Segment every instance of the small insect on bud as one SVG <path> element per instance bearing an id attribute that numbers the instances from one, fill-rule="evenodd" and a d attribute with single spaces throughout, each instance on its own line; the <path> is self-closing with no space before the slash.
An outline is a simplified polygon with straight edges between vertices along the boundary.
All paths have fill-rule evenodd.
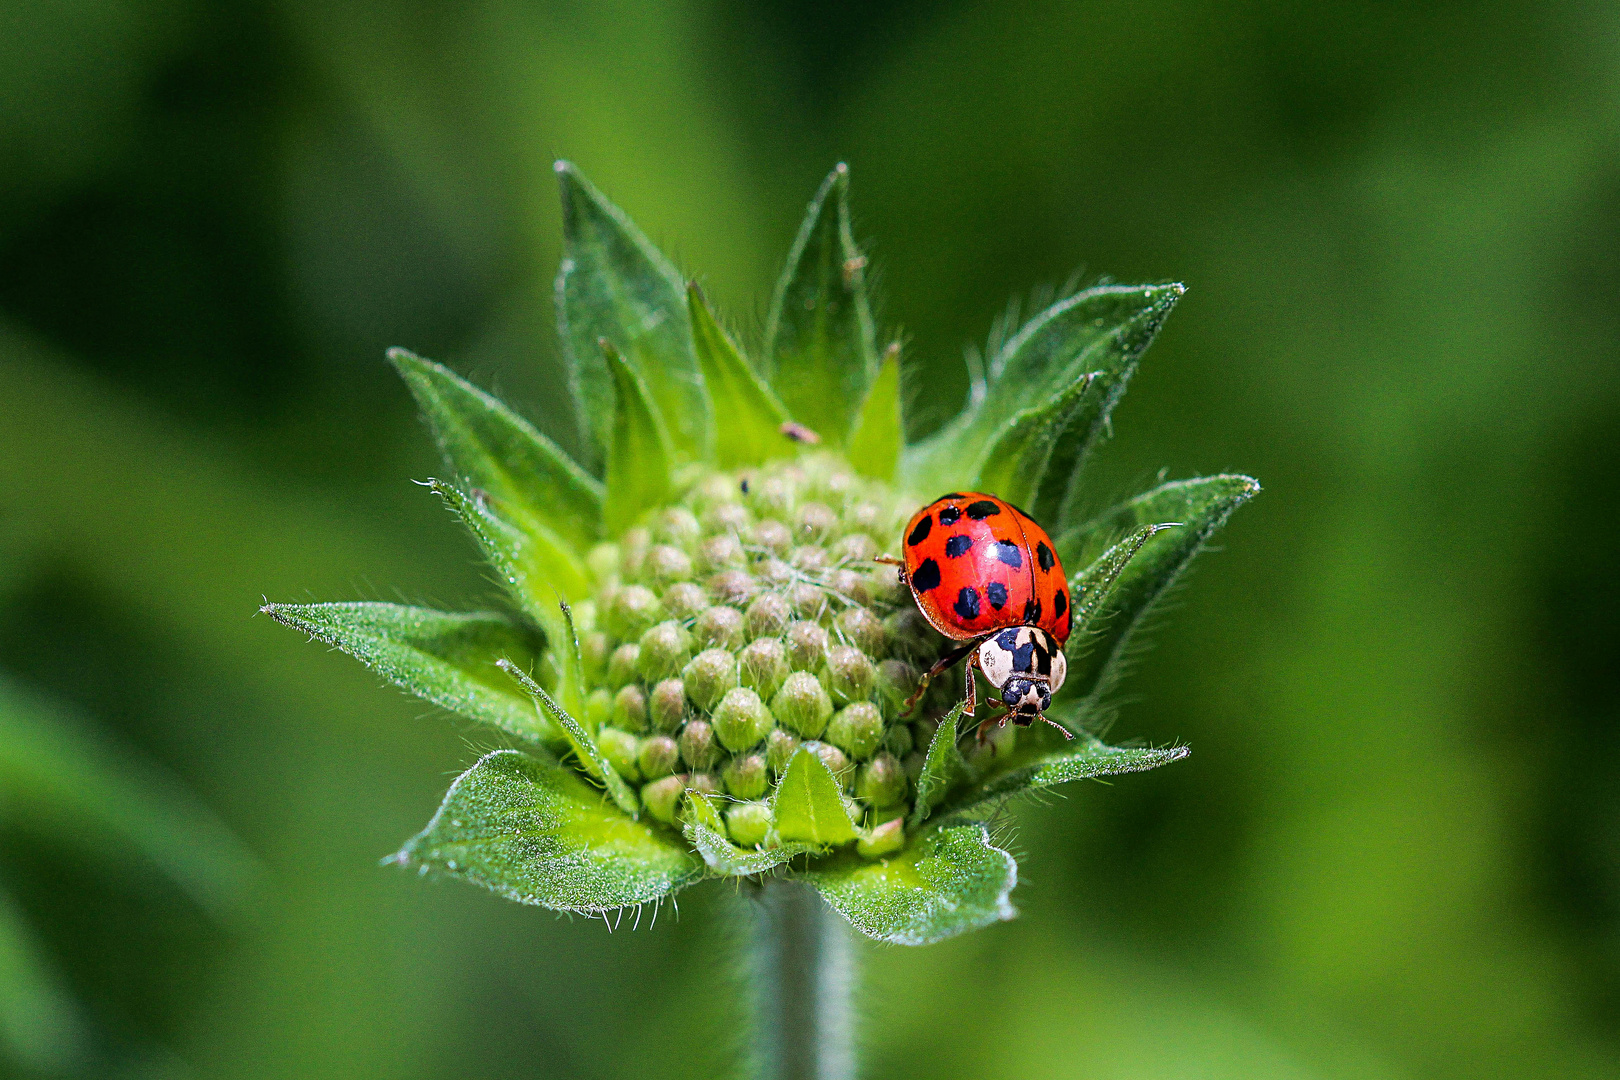
<path id="1" fill-rule="evenodd" d="M 659 682 L 654 688 L 648 700 L 648 712 L 653 728 L 663 732 L 672 732 L 678 729 L 685 717 L 686 711 L 685 707 L 688 690 L 682 679 L 667 679 Z"/>
<path id="2" fill-rule="evenodd" d="M 664 585 L 689 579 L 693 571 L 692 558 L 681 549 L 668 544 L 660 544 L 650 548 L 644 561 L 643 574 L 646 578 L 657 584 Z"/>
<path id="3" fill-rule="evenodd" d="M 614 725 L 628 731 L 643 731 L 647 729 L 648 713 L 646 695 L 639 685 L 630 684 L 621 688 L 614 697 L 612 709 L 612 720 Z"/>
<path id="4" fill-rule="evenodd" d="M 887 634 L 879 619 L 870 611 L 861 607 L 850 607 L 839 613 L 834 624 L 852 644 L 865 652 L 874 653 L 881 651 L 886 644 Z"/>
<path id="5" fill-rule="evenodd" d="M 633 642 L 621 646 L 611 654 L 608 667 L 608 680 L 611 685 L 623 685 L 640 678 L 638 669 L 640 648 Z"/>
<path id="6" fill-rule="evenodd" d="M 779 639 L 771 637 L 757 639 L 744 648 L 738 658 L 741 670 L 741 684 L 753 689 L 763 698 L 769 699 L 775 695 L 790 672 L 785 647 Z"/>
<path id="7" fill-rule="evenodd" d="M 772 700 L 771 708 L 779 723 L 805 738 L 816 738 L 822 734 L 833 712 L 833 704 L 819 680 L 808 672 L 794 672 L 785 679 L 782 686 Z"/>
<path id="8" fill-rule="evenodd" d="M 595 740 L 597 748 L 616 772 L 622 777 L 633 782 L 641 778 L 637 758 L 639 746 L 636 737 L 627 731 L 612 727 L 604 727 L 598 733 Z"/>
<path id="9" fill-rule="evenodd" d="M 701 587 L 690 582 L 682 581 L 665 590 L 662 600 L 666 611 L 673 619 L 684 621 L 694 619 L 710 606 L 707 594 Z"/>
<path id="10" fill-rule="evenodd" d="M 878 708 L 870 702 L 863 701 L 852 704 L 841 710 L 832 717 L 825 731 L 825 740 L 839 747 L 856 760 L 864 760 L 877 751 L 884 738 L 884 723 Z"/>
<path id="11" fill-rule="evenodd" d="M 712 725 L 714 735 L 725 748 L 738 753 L 757 745 L 774 726 L 774 718 L 756 692 L 747 688 L 738 688 L 728 692 L 713 712 Z"/>
<path id="12" fill-rule="evenodd" d="M 828 653 L 827 666 L 829 690 L 834 701 L 844 704 L 866 699 L 870 694 L 874 686 L 876 671 L 870 659 L 858 649 L 851 646 L 834 646 Z"/>
<path id="13" fill-rule="evenodd" d="M 707 538 L 699 544 L 696 568 L 711 575 L 726 569 L 740 568 L 746 565 L 747 555 L 740 540 L 734 534 L 727 532 Z"/>
<path id="14" fill-rule="evenodd" d="M 762 802 L 745 802 L 730 806 L 726 811 L 725 818 L 730 837 L 737 844 L 744 847 L 754 847 L 764 842 L 773 824 L 772 814 L 769 806 Z"/>
<path id="15" fill-rule="evenodd" d="M 654 682 L 678 674 L 690 658 L 691 635 L 675 621 L 666 621 L 647 630 L 641 637 L 637 669 L 647 682 Z"/>
<path id="16" fill-rule="evenodd" d="M 727 792 L 737 798 L 748 800 L 762 798 L 768 787 L 767 762 L 761 754 L 745 754 L 733 758 L 725 767 L 722 776 Z"/>
<path id="17" fill-rule="evenodd" d="M 857 853 L 864 857 L 875 859 L 900 851 L 904 845 L 904 822 L 902 818 L 896 818 L 885 822 L 857 839 Z"/>
<path id="18" fill-rule="evenodd" d="M 702 771 L 711 768 L 719 758 L 719 748 L 716 744 L 712 728 L 708 723 L 700 720 L 694 720 L 687 723 L 681 732 L 678 741 L 682 760 L 692 769 Z"/>
<path id="19" fill-rule="evenodd" d="M 759 595 L 749 606 L 744 617 L 750 638 L 779 636 L 787 627 L 792 618 L 792 610 L 787 600 L 773 593 Z"/>
<path id="20" fill-rule="evenodd" d="M 721 648 L 707 648 L 685 666 L 683 674 L 686 694 L 699 709 L 707 711 L 715 707 L 727 692 L 739 685 L 738 660 L 732 653 Z"/>
<path id="21" fill-rule="evenodd" d="M 608 607 L 605 618 L 607 631 L 622 639 L 633 639 L 664 618 L 663 608 L 657 596 L 648 588 L 638 585 L 630 585 L 619 590 Z"/>
<path id="22" fill-rule="evenodd" d="M 696 643 L 703 648 L 715 648 L 733 650 L 742 644 L 745 634 L 744 619 L 742 613 L 734 608 L 725 606 L 717 606 L 706 609 L 694 623 L 693 633 Z"/>
<path id="23" fill-rule="evenodd" d="M 821 437 L 817 432 L 803 425 L 790 421 L 781 423 L 779 430 L 781 434 L 793 442 L 810 445 L 815 445 L 821 443 Z"/>
<path id="24" fill-rule="evenodd" d="M 644 805 L 652 817 L 666 824 L 674 824 L 677 806 L 685 790 L 687 777 L 678 774 L 665 776 L 642 787 L 641 796 Z"/>
<path id="25" fill-rule="evenodd" d="M 884 807 L 900 804 L 905 798 L 908 790 L 908 782 L 903 766 L 894 756 L 885 752 L 879 754 L 869 762 L 862 766 L 856 780 L 856 794 L 873 806 Z"/>
<path id="26" fill-rule="evenodd" d="M 710 596 L 716 604 L 727 604 L 739 607 L 745 604 L 758 592 L 759 586 L 753 577 L 741 569 L 723 570 L 709 578 L 705 585 Z"/>
<path id="27" fill-rule="evenodd" d="M 786 655 L 790 666 L 793 670 L 814 672 L 820 669 L 825 660 L 829 641 L 828 631 L 813 621 L 799 621 L 790 625 L 785 636 Z"/>
<path id="28" fill-rule="evenodd" d="M 773 774 L 779 775 L 785 771 L 793 755 L 800 745 L 800 739 L 779 727 L 769 733 L 766 742 L 766 757 L 768 766 Z"/>
<path id="29" fill-rule="evenodd" d="M 654 735 L 640 740 L 637 750 L 637 764 L 644 778 L 653 779 L 671 774 L 679 760 L 679 749 L 675 740 L 667 735 Z"/>

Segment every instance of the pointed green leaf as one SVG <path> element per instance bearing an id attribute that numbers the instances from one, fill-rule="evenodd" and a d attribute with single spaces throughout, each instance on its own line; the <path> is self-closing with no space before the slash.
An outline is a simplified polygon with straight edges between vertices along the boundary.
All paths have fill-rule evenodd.
<path id="1" fill-rule="evenodd" d="M 830 446 L 842 447 L 877 371 L 873 321 L 866 290 L 865 259 L 853 240 L 848 202 L 849 172 L 841 162 L 824 182 L 809 207 L 775 291 L 768 316 L 764 348 L 771 384 L 791 417 L 817 431 Z"/>
<path id="2" fill-rule="evenodd" d="M 392 858 L 395 863 L 463 878 L 513 900 L 560 910 L 595 913 L 656 900 L 701 877 L 704 865 L 673 838 L 647 823 L 632 820 L 571 770 L 547 758 L 506 750 L 490 753 L 455 781 L 428 827 Z"/>
<path id="3" fill-rule="evenodd" d="M 537 742 L 555 741 L 560 735 L 546 719 L 537 717 L 532 701 L 516 689 L 495 663 L 504 656 L 532 666 L 542 650 L 538 635 L 514 619 L 495 613 L 450 613 L 386 603 L 354 602 L 317 604 L 265 604 L 260 610 L 277 621 L 348 653 L 397 686 L 436 705 L 469 718 L 489 723 L 518 737 Z"/>
<path id="4" fill-rule="evenodd" d="M 892 483 L 898 467 L 904 440 L 900 388 L 899 342 L 895 342 L 886 350 L 879 373 L 869 389 L 850 436 L 847 457 L 858 473 Z"/>
<path id="5" fill-rule="evenodd" d="M 1108 549 L 1081 573 L 1072 579 L 1072 599 L 1071 634 L 1083 637 L 1101 624 L 1109 600 L 1121 575 L 1131 560 L 1152 537 L 1167 529 L 1180 527 L 1180 523 L 1162 523 L 1143 526 Z"/>
<path id="6" fill-rule="evenodd" d="M 956 744 L 958 724 L 964 710 L 965 702 L 959 702 L 942 720 L 936 730 L 927 751 L 922 770 L 916 783 L 916 801 L 907 825 L 914 829 L 927 819 L 932 810 L 944 800 L 951 788 L 966 776 L 965 764 Z"/>
<path id="7" fill-rule="evenodd" d="M 436 480 L 429 483 L 430 488 L 441 496 L 472 532 L 484 554 L 525 614 L 538 624 L 546 637 L 547 647 L 556 649 L 558 683 L 555 690 L 565 709 L 577 715 L 583 713 L 586 689 L 575 665 L 566 663 L 568 643 L 574 638 L 571 624 L 561 608 L 566 599 L 584 594 L 588 588 L 583 573 L 571 556 L 563 557 L 543 537 L 525 533 L 504 520 L 490 500 L 474 496 L 453 485 Z"/>
<path id="8" fill-rule="evenodd" d="M 533 708 L 538 712 L 543 709 L 553 723 L 563 730 L 572 749 L 586 772 L 605 788 L 620 809 L 634 817 L 640 813 L 640 801 L 636 794 L 616 771 L 591 736 L 574 716 L 559 706 L 533 678 L 509 659 L 502 658 L 496 664 L 532 698 Z"/>
<path id="9" fill-rule="evenodd" d="M 1095 377 L 1087 372 L 1045 402 L 1013 415 L 983 453 L 972 488 L 991 492 L 1020 507 L 1028 507 L 1035 520 L 1054 520 L 1066 493 L 1073 463 L 1067 448 L 1077 441 L 1077 430 L 1093 407 Z"/>
<path id="10" fill-rule="evenodd" d="M 773 811 L 778 835 L 785 841 L 801 841 L 818 845 L 837 845 L 856 839 L 856 831 L 845 806 L 839 784 L 820 757 L 802 746 L 793 756 L 773 798 Z"/>
<path id="11" fill-rule="evenodd" d="M 604 338 L 614 345 L 647 388 L 648 397 L 666 429 L 673 448 L 688 459 L 707 457 L 712 421 L 693 349 L 683 280 L 677 271 L 640 231 L 569 162 L 556 163 L 562 198 L 565 255 L 556 285 L 562 345 L 583 410 L 585 427 L 605 457 L 611 444 L 616 380 L 610 377 L 598 342 Z"/>
<path id="12" fill-rule="evenodd" d="M 796 842 L 755 850 L 736 846 L 724 833 L 719 812 L 712 797 L 689 791 L 687 795 L 682 833 L 703 858 L 712 873 L 718 876 L 751 876 L 766 873 L 796 856 L 821 850 L 817 845 Z"/>
<path id="13" fill-rule="evenodd" d="M 672 463 L 666 430 L 652 407 L 645 385 L 613 345 L 605 340 L 599 345 L 617 394 L 611 427 L 611 442 L 607 450 L 606 493 L 603 522 L 608 536 L 617 537 L 636 522 L 644 511 L 665 504 L 669 499 Z"/>
<path id="14" fill-rule="evenodd" d="M 1151 490 L 1060 536 L 1055 546 L 1066 565 L 1088 566 L 1103 553 L 1116 537 L 1149 524 L 1170 521 L 1182 522 L 1181 527 L 1164 530 L 1149 538 L 1122 569 L 1105 604 L 1090 624 L 1098 628 L 1084 640 L 1070 638 L 1068 678 L 1062 694 L 1067 698 L 1092 696 L 1105 689 L 1134 627 L 1231 513 L 1260 490 L 1257 480 L 1241 475 L 1221 475 L 1166 484 Z M 1071 593 L 1078 592 L 1079 580 L 1071 580 Z"/>
<path id="15" fill-rule="evenodd" d="M 938 812 L 941 817 L 958 815 L 983 816 L 972 812 L 1016 794 L 1030 792 L 1077 780 L 1144 771 L 1179 760 L 1191 753 L 1187 747 L 1145 748 L 1120 748 L 1108 746 L 1083 732 L 1066 741 L 1058 729 L 1041 724 L 1021 731 L 1014 749 L 998 753 L 972 784 L 957 791 Z"/>
<path id="16" fill-rule="evenodd" d="M 790 417 L 771 391 L 754 372 L 716 320 L 699 289 L 694 284 L 687 289 L 694 344 L 715 417 L 715 459 L 722 468 L 734 468 L 762 462 L 770 458 L 794 456 L 797 447 L 781 430 Z"/>
<path id="17" fill-rule="evenodd" d="M 991 359 L 984 393 L 936 435 L 906 451 L 902 463 L 908 486 L 921 491 L 944 490 L 972 479 L 963 466 L 979 462 L 1006 418 L 1041 404 L 1088 372 L 1097 372 L 1095 406 L 1072 417 L 1067 437 L 1056 444 L 1054 476 L 1065 468 L 1071 479 L 1082 455 L 1100 433 L 1138 361 L 1185 289 L 1179 284 L 1139 286 L 1099 286 L 1058 302 L 1028 321 Z"/>
<path id="18" fill-rule="evenodd" d="M 487 492 L 501 503 L 509 517 L 526 531 L 546 530 L 561 542 L 582 549 L 601 537 L 602 485 L 579 468 L 561 449 L 497 399 L 470 384 L 446 368 L 399 348 L 387 353 L 419 403 L 445 459 L 466 486 Z"/>
<path id="19" fill-rule="evenodd" d="M 896 857 L 870 862 L 841 859 L 834 866 L 809 872 L 806 876 L 815 883 L 825 899 L 859 931 L 877 940 L 904 945 L 925 945 L 1016 916 L 1008 895 L 1017 883 L 1017 865 L 1010 854 L 993 846 L 984 825 L 972 824 L 924 831 Z"/>
<path id="20" fill-rule="evenodd" d="M 8 894 L 0 890 L 0 1057 L 34 1070 L 55 1074 L 70 1069 L 83 1054 L 83 1019 L 59 979 L 51 969 L 21 911 Z"/>

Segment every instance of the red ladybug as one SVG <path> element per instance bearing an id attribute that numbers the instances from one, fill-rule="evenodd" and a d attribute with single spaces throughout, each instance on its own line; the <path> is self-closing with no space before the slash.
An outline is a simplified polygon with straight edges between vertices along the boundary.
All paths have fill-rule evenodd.
<path id="1" fill-rule="evenodd" d="M 907 708 L 921 695 L 929 680 L 968 655 L 966 709 L 971 715 L 976 705 L 973 669 L 976 665 L 994 688 L 1014 723 L 1023 727 L 1041 719 L 1067 674 L 1063 647 L 1071 630 L 1070 596 L 1062 565 L 1045 530 L 1025 513 L 1005 501 L 989 494 L 952 492 L 923 507 L 910 520 L 903 536 L 902 582 L 909 586 L 922 613 L 940 633 L 965 644 L 942 657 L 926 674 Z"/>

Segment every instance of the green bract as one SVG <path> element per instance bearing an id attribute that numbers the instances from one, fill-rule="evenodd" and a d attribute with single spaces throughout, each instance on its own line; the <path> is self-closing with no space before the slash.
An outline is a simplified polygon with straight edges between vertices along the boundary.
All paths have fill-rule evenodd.
<path id="1" fill-rule="evenodd" d="M 1084 517 L 1076 479 L 1144 351 L 1183 290 L 1180 285 L 1098 287 L 1063 298 L 1006 339 L 962 414 L 923 442 L 905 444 L 898 344 L 880 347 L 848 209 L 848 171 L 840 164 L 813 200 L 772 299 L 761 354 L 751 359 L 692 285 L 574 167 L 561 163 L 566 251 L 557 285 L 561 338 L 590 461 L 578 465 L 513 411 L 443 367 L 396 349 L 390 356 L 418 399 L 450 471 L 429 485 L 468 527 L 509 593 L 509 613 L 449 614 L 388 604 L 265 605 L 271 616 L 355 656 L 406 691 L 504 732 L 522 745 L 488 754 L 454 783 L 430 825 L 393 858 L 400 864 L 468 879 L 518 901 L 591 914 L 649 902 L 706 877 L 802 877 L 864 934 L 894 943 L 925 944 L 1011 916 L 1017 865 L 979 821 L 1007 798 L 1067 781 L 1149 769 L 1185 756 L 1185 748 L 1109 748 L 1089 732 L 1134 626 L 1231 512 L 1259 489 L 1247 476 L 1219 476 L 1166 484 L 1096 517 Z M 937 679 L 912 715 L 900 712 L 919 675 L 946 647 L 877 555 L 899 553 L 898 529 L 917 506 L 950 489 L 989 491 L 1028 507 L 1050 530 L 1070 571 L 1075 614 L 1067 683 L 1051 712 L 1075 737 L 1046 726 L 1000 729 L 986 745 L 964 742 L 960 673 Z"/>

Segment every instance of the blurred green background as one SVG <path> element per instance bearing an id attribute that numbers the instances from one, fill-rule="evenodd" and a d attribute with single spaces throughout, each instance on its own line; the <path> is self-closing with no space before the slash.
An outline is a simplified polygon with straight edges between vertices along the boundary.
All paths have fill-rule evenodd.
<path id="1" fill-rule="evenodd" d="M 732 894 L 710 884 L 632 934 L 378 868 L 488 739 L 254 614 L 261 597 L 485 604 L 493 594 L 469 544 L 416 479 L 439 466 L 382 349 L 404 344 L 501 391 L 567 445 L 550 290 L 561 242 L 552 159 L 574 159 L 748 329 L 756 329 L 805 202 L 835 160 L 851 162 L 858 229 L 879 270 L 884 323 L 905 329 L 916 435 L 938 424 L 964 393 L 963 343 L 982 338 L 1011 296 L 1085 272 L 1191 285 L 1116 416 L 1117 437 L 1090 477 L 1098 503 L 1170 475 L 1245 470 L 1267 485 L 1186 582 L 1139 663 L 1114 738 L 1191 743 L 1188 762 L 1017 811 L 1021 920 L 924 950 L 867 948 L 864 1051 L 870 1077 L 1588 1077 L 1620 1075 L 1620 15 L 1614 3 L 1060 2 L 574 2 L 11 0 L 0 22 L 0 673 L 116 748 L 110 757 L 234 830 L 260 867 L 239 904 L 209 907 L 152 851 L 127 858 L 36 812 L 0 770 L 0 877 L 80 1039 L 61 1067 L 92 1077 L 714 1077 L 734 1068 L 741 1011 L 725 957 Z"/>

